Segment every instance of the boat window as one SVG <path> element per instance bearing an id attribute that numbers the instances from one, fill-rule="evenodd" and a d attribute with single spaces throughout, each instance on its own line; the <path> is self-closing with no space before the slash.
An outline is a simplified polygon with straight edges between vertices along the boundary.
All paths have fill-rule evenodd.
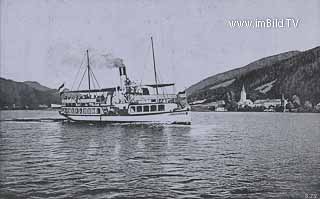
<path id="1" fill-rule="evenodd" d="M 143 111 L 145 112 L 149 112 L 149 106 L 143 106 Z"/>
<path id="2" fill-rule="evenodd" d="M 137 106 L 137 112 L 142 112 L 142 106 Z"/>
<path id="3" fill-rule="evenodd" d="M 80 108 L 79 111 L 80 114 L 82 114 L 82 108 Z"/>
<path id="4" fill-rule="evenodd" d="M 158 105 L 158 111 L 164 111 L 165 109 L 164 105 Z"/>
<path id="5" fill-rule="evenodd" d="M 130 112 L 135 112 L 136 110 L 135 111 L 135 106 L 131 106 L 130 108 Z"/>
<path id="6" fill-rule="evenodd" d="M 157 111 L 156 110 L 156 105 L 151 105 L 151 112 Z"/>
<path id="7" fill-rule="evenodd" d="M 95 109 L 93 107 L 91 113 L 94 114 L 95 114 Z"/>
<path id="8" fill-rule="evenodd" d="M 97 110 L 97 114 L 100 114 L 100 109 L 99 108 L 95 109 Z"/>
<path id="9" fill-rule="evenodd" d="M 148 88 L 142 88 L 143 95 L 149 95 L 149 91 Z"/>
<path id="10" fill-rule="evenodd" d="M 78 108 L 76 108 L 75 111 L 75 113 L 78 113 Z"/>

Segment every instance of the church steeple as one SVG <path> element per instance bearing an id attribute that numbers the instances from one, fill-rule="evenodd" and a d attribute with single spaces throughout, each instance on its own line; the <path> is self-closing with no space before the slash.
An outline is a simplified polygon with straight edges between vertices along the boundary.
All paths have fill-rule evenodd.
<path id="1" fill-rule="evenodd" d="M 244 83 L 241 91 L 241 95 L 240 102 L 245 102 L 246 100 L 246 93 Z"/>

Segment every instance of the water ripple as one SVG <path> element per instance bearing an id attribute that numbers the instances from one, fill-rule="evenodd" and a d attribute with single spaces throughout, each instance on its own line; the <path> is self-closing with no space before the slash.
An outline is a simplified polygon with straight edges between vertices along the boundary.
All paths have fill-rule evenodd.
<path id="1" fill-rule="evenodd" d="M 304 198 L 304 193 L 316 193 L 320 188 L 319 180 L 320 146 L 320 126 L 317 114 L 272 114 L 228 113 L 224 114 L 210 113 L 192 113 L 194 117 L 193 125 L 189 126 L 137 125 L 93 125 L 59 122 L 0 122 L 0 198 L 270 198 Z M 51 117 L 53 113 L 39 112 L 43 118 Z M 15 116 L 10 113 L 12 118 L 19 118 Z"/>

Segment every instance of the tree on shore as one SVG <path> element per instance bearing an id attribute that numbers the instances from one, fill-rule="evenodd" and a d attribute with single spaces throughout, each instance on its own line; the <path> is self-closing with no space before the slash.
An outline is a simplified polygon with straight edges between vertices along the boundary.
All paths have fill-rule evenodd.
<path id="1" fill-rule="evenodd" d="M 299 108 L 301 106 L 301 102 L 299 96 L 295 95 L 293 95 L 292 100 L 292 102 L 294 106 L 294 108 Z"/>

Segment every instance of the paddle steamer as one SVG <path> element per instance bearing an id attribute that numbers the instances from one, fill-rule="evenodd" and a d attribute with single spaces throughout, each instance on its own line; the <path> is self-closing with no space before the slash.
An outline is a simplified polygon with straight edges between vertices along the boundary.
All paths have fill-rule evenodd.
<path id="1" fill-rule="evenodd" d="M 154 52 L 153 41 L 151 36 L 153 64 L 155 83 L 151 84 L 138 84 L 130 80 L 127 74 L 125 65 L 121 63 L 118 67 L 120 78 L 120 85 L 115 87 L 94 89 L 91 88 L 92 80 L 97 81 L 90 66 L 89 54 L 87 49 L 86 55 L 87 59 L 87 66 L 84 75 L 87 73 L 88 81 L 88 90 L 76 90 L 66 91 L 61 93 L 62 103 L 60 114 L 70 120 L 81 122 L 111 122 L 115 123 L 119 122 L 130 123 L 154 123 L 177 124 L 191 125 L 190 107 L 187 101 L 185 93 L 181 92 L 177 94 L 169 94 L 165 93 L 167 87 L 173 87 L 174 83 L 159 83 L 157 75 Z"/>

